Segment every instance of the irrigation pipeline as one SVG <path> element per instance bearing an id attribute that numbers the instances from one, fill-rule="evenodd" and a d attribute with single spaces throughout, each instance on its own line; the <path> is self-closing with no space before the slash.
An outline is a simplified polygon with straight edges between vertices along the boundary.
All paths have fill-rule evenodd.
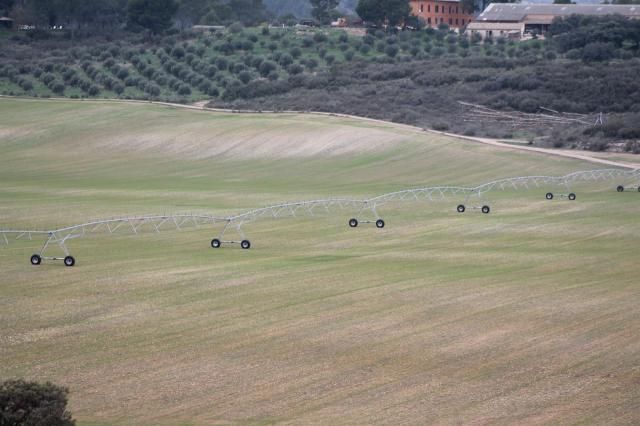
<path id="1" fill-rule="evenodd" d="M 365 199 L 335 198 L 282 203 L 246 211 L 233 215 L 185 214 L 155 215 L 117 218 L 93 221 L 51 230 L 20 230 L 10 229 L 0 230 L 0 244 L 9 244 L 10 240 L 31 240 L 35 237 L 44 237 L 46 241 L 40 251 L 32 256 L 31 263 L 35 265 L 40 263 L 42 259 L 61 260 L 68 266 L 75 264 L 75 259 L 70 255 L 65 243 L 69 240 L 99 233 L 108 234 L 136 234 L 146 231 L 157 232 L 219 224 L 225 225 L 218 237 L 212 240 L 211 247 L 217 248 L 224 244 L 239 243 L 245 250 L 251 246 L 241 229 L 244 224 L 254 222 L 260 219 L 304 216 L 309 217 L 329 213 L 334 210 L 357 209 L 357 217 L 349 220 L 349 226 L 354 227 L 367 223 L 374 223 L 379 229 L 386 225 L 377 212 L 378 207 L 394 202 L 437 201 L 446 200 L 453 197 L 464 197 L 464 201 L 457 206 L 457 211 L 462 214 L 468 208 L 479 209 L 485 214 L 490 212 L 490 206 L 486 204 L 484 197 L 490 191 L 521 190 L 560 188 L 567 191 L 561 193 L 547 192 L 546 198 L 552 200 L 555 196 L 575 201 L 576 195 L 570 191 L 573 184 L 613 180 L 618 179 L 620 184 L 616 188 L 619 193 L 631 187 L 640 191 L 640 169 L 631 170 L 617 169 L 601 169 L 575 172 L 562 176 L 520 176 L 490 181 L 473 187 L 453 186 L 443 186 L 421 187 L 392 192 Z M 65 257 L 49 257 L 43 256 L 48 248 L 57 245 Z M 236 240 L 224 239 L 234 231 L 240 238 Z M 469 202 L 480 204 L 469 206 Z"/>

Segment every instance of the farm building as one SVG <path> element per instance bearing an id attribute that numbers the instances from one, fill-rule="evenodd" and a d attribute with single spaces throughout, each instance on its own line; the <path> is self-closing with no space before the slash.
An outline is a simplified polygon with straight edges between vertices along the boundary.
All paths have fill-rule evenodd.
<path id="1" fill-rule="evenodd" d="M 6 17 L 0 17 L 0 28 L 12 29 L 13 27 L 13 23 L 14 23 L 13 19 Z"/>
<path id="2" fill-rule="evenodd" d="M 427 25 L 431 27 L 436 27 L 441 24 L 446 24 L 453 29 L 458 29 L 462 28 L 474 18 L 473 12 L 464 11 L 462 3 L 458 0 L 411 0 L 410 5 L 412 10 L 412 14 L 424 20 Z"/>
<path id="3" fill-rule="evenodd" d="M 523 38 L 530 34 L 538 34 L 542 35 L 547 32 L 554 18 L 576 14 L 581 15 L 604 15 L 619 14 L 631 18 L 640 18 L 640 6 L 636 5 L 575 4 L 518 4 L 492 3 L 472 22 L 466 27 L 469 34 L 480 34 L 481 38 L 490 37 L 500 37 Z"/>

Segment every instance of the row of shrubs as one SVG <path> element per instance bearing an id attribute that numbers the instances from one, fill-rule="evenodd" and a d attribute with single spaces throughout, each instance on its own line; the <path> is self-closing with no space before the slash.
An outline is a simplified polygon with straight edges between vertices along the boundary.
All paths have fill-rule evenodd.
<path id="1" fill-rule="evenodd" d="M 633 112 L 639 109 L 640 86 L 633 70 L 638 68 L 637 50 L 599 40 L 562 50 L 551 41 L 534 40 L 518 43 L 501 39 L 484 42 L 451 33 L 447 28 L 392 34 L 376 31 L 359 38 L 342 33 L 329 34 L 318 32 L 302 36 L 265 28 L 258 32 L 241 28 L 225 34 L 219 33 L 212 37 L 178 35 L 155 39 L 150 43 L 121 41 L 104 45 L 55 49 L 38 61 L 10 61 L 0 65 L 0 78 L 7 78 L 27 93 L 45 86 L 53 93 L 64 93 L 67 87 L 78 88 L 85 96 L 99 96 L 104 90 L 122 97 L 157 98 L 219 98 L 219 105 L 244 105 L 250 108 L 268 105 L 270 109 L 312 108 L 363 115 L 480 134 L 493 131 L 459 121 L 457 100 L 476 102 L 500 109 L 536 112 L 543 106 L 566 112 Z M 630 138 L 635 134 L 626 124 L 615 132 L 599 130 L 583 137 Z M 590 81 L 589 91 L 584 90 L 584 81 Z M 616 60 L 616 66 L 607 65 L 610 60 Z"/>

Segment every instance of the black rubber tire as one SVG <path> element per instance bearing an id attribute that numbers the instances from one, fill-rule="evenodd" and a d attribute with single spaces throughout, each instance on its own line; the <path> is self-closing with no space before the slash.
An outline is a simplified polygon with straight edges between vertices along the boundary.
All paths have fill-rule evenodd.
<path id="1" fill-rule="evenodd" d="M 75 259 L 71 256 L 67 256 L 64 258 L 64 262 L 65 266 L 69 267 L 73 267 L 75 264 Z"/>
<path id="2" fill-rule="evenodd" d="M 554 197 L 553 193 L 549 192 L 547 194 L 546 192 L 545 198 L 548 200 L 552 200 Z"/>
<path id="3" fill-rule="evenodd" d="M 246 250 L 249 249 L 250 249 L 251 245 L 250 241 L 248 240 L 243 240 L 241 243 L 241 248 Z"/>
<path id="4" fill-rule="evenodd" d="M 349 226 L 353 228 L 354 228 L 358 226 L 358 220 L 354 218 L 353 218 L 349 220 Z"/>
<path id="5" fill-rule="evenodd" d="M 384 228 L 385 224 L 384 220 L 380 219 L 378 219 L 375 224 L 376 224 L 376 227 L 381 229 Z"/>
<path id="6" fill-rule="evenodd" d="M 576 200 L 576 195 L 575 193 L 571 193 L 568 195 L 568 199 L 572 201 Z"/>
<path id="7" fill-rule="evenodd" d="M 219 239 L 212 239 L 211 242 L 211 247 L 214 248 L 219 248 L 221 245 L 221 243 Z"/>
<path id="8" fill-rule="evenodd" d="M 486 214 L 490 213 L 490 207 L 486 205 L 481 207 L 483 208 L 481 209 L 482 213 Z"/>
<path id="9" fill-rule="evenodd" d="M 461 204 L 457 206 L 457 212 L 460 213 L 464 213 L 466 209 L 464 205 Z"/>
<path id="10" fill-rule="evenodd" d="M 624 192 L 624 186 L 620 185 L 617 188 L 617 192 Z M 640 191 L 640 188 L 639 189 Z"/>
<path id="11" fill-rule="evenodd" d="M 31 256 L 30 261 L 32 265 L 37 266 L 41 264 L 42 260 L 41 256 L 37 254 L 35 254 Z"/>
<path id="12" fill-rule="evenodd" d="M 638 188 L 638 192 L 640 192 L 640 185 Z"/>

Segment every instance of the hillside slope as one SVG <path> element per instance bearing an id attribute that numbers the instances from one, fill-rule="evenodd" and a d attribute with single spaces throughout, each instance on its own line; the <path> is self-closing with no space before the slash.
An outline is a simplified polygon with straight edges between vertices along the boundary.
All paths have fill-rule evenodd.
<path id="1" fill-rule="evenodd" d="M 347 209 L 243 224 L 243 233 L 253 242 L 250 251 L 231 246 L 212 250 L 210 242 L 224 224 L 159 233 L 147 230 L 136 235 L 105 235 L 69 240 L 67 245 L 79 263 L 73 269 L 50 263 L 32 268 L 27 259 L 43 242 L 24 238 L 0 247 L 0 377 L 48 380 L 70 387 L 70 409 L 79 424 L 370 424 L 477 423 L 566 423 L 637 424 L 640 372 L 638 265 L 638 192 L 616 193 L 612 182 L 571 186 L 579 200 L 545 200 L 543 187 L 485 194 L 493 212 L 486 216 L 472 209 L 459 215 L 454 208 L 464 197 L 436 201 L 414 200 L 377 206 L 388 226 L 349 228 L 346 221 L 360 213 Z M 146 104 L 0 99 L 0 225 L 46 228 L 111 216 L 177 212 L 233 212 L 276 202 L 333 196 L 360 197 L 411 187 L 442 184 L 469 185 L 514 175 L 559 174 L 596 167 L 588 163 L 495 147 L 358 120 L 303 115 L 223 114 Z"/>

